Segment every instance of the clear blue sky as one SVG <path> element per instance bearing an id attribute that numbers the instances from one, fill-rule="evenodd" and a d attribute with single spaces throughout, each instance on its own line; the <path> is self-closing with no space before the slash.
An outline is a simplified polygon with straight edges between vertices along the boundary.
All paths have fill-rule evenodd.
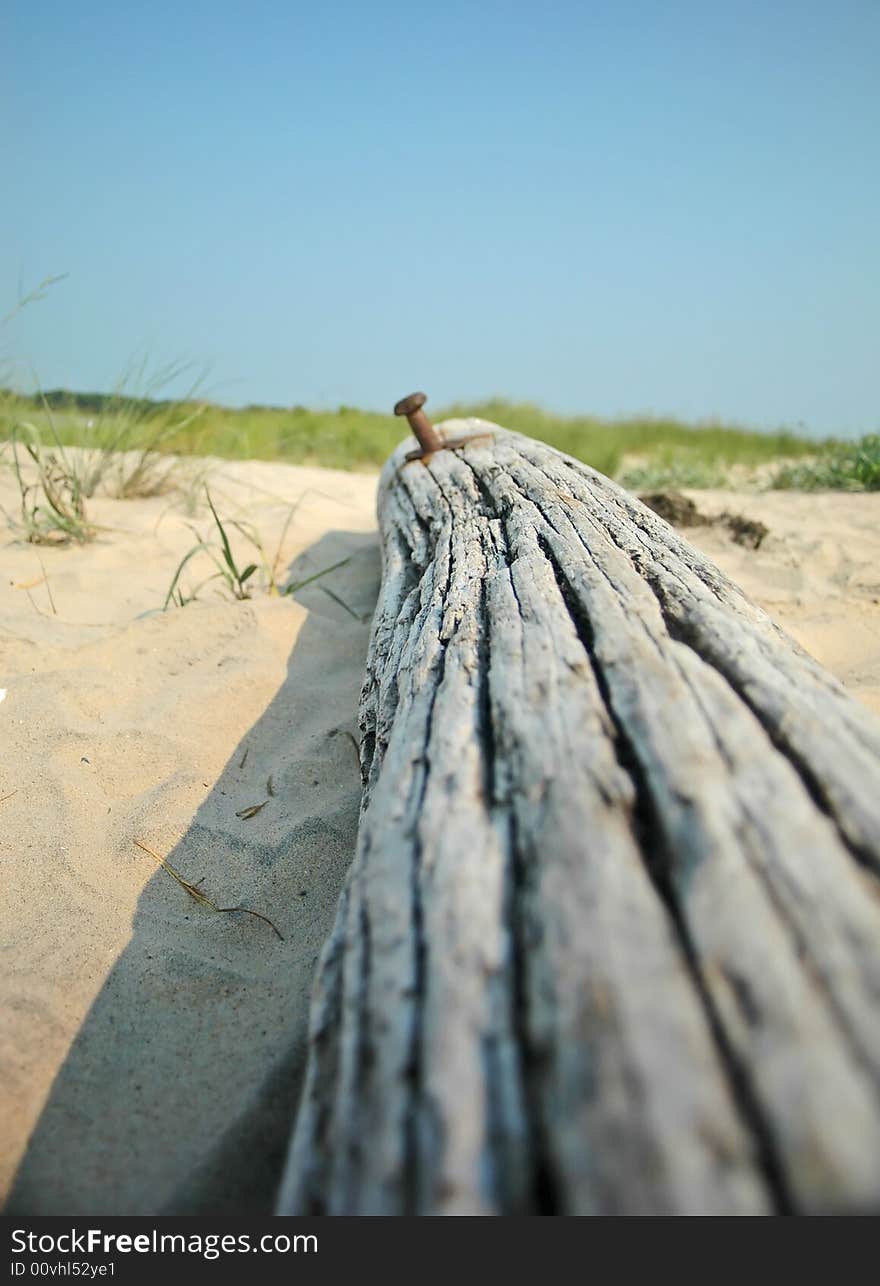
<path id="1" fill-rule="evenodd" d="M 385 407 L 413 387 L 425 387 L 433 404 L 494 394 L 540 402 L 553 409 L 613 414 L 648 411 L 849 433 L 880 427 L 880 0 L 583 0 L 579 3 L 384 0 L 317 4 L 290 0 L 210 1 L 12 0 L 2 20 L 2 172 L 0 314 L 45 274 L 70 275 L 7 329 L 4 347 L 31 362 L 43 387 L 108 389 L 138 352 L 208 364 L 216 401 Z"/>

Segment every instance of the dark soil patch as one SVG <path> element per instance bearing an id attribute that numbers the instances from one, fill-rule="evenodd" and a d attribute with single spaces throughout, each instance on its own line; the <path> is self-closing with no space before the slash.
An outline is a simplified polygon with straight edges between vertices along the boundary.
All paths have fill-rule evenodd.
<path id="1" fill-rule="evenodd" d="M 677 491 L 659 491 L 640 495 L 639 499 L 671 525 L 682 528 L 702 526 L 726 527 L 735 543 L 757 550 L 770 531 L 763 523 L 726 511 L 714 517 L 703 514 L 692 500 Z"/>

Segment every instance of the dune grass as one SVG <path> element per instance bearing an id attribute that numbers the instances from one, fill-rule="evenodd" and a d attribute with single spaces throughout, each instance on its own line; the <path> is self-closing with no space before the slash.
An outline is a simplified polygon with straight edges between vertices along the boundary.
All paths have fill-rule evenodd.
<path id="1" fill-rule="evenodd" d="M 133 486 L 104 487 L 115 495 L 147 494 L 174 481 L 161 462 L 169 455 L 275 460 L 361 471 L 377 470 L 406 432 L 406 425 L 392 416 L 344 406 L 333 411 L 255 406 L 227 408 L 191 398 L 170 402 L 121 395 L 75 394 L 57 391 L 42 395 L 42 410 L 52 418 L 53 435 L 60 444 L 90 448 L 102 469 L 98 480 L 106 482 L 111 462 L 119 451 L 143 452 L 146 467 Z M 786 430 L 762 432 L 714 422 L 691 425 L 676 420 L 646 416 L 609 420 L 597 417 L 553 415 L 536 406 L 494 399 L 482 403 L 431 408 L 435 419 L 474 414 L 538 438 L 634 488 L 747 485 L 750 473 L 762 472 L 761 484 L 789 487 L 876 487 L 870 437 L 860 444 L 811 438 Z M 10 437 L 15 424 L 41 411 L 35 400 L 7 394 L 0 403 L 0 437 Z M 95 442 L 95 423 L 100 423 L 100 444 Z"/>
<path id="2" fill-rule="evenodd" d="M 156 394 L 188 373 L 186 363 L 153 368 L 145 358 L 130 367 L 111 393 L 104 395 L 39 394 L 29 399 L 8 396 L 0 404 L 0 435 L 25 437 L 38 447 L 58 451 L 69 445 L 80 449 L 70 465 L 76 468 L 78 488 L 87 500 L 99 492 L 121 498 L 161 494 L 173 485 L 173 462 L 168 459 L 172 441 L 183 444 L 206 405 L 194 397 L 200 378 L 192 378 L 189 397 L 161 401 Z"/>
<path id="3" fill-rule="evenodd" d="M 274 555 L 270 555 L 259 531 L 253 524 L 233 518 L 221 519 L 206 485 L 205 496 L 213 521 L 212 538 L 202 535 L 191 524 L 187 524 L 196 542 L 181 559 L 175 571 L 164 601 L 163 610 L 168 610 L 169 606 L 183 607 L 197 599 L 200 591 L 210 583 L 220 580 L 231 598 L 238 601 L 250 600 L 253 590 L 253 576 L 265 592 L 274 596 L 289 596 L 348 563 L 350 558 L 345 558 L 305 578 L 282 586 L 279 582 L 279 569 L 284 541 L 301 501 L 291 503 Z M 216 569 L 191 589 L 184 590 L 180 577 L 195 557 L 203 555 Z M 257 556 L 257 560 L 248 562 L 235 558 L 230 537 L 233 530 Z"/>
<path id="4" fill-rule="evenodd" d="M 20 537 L 34 544 L 55 545 L 87 542 L 95 536 L 95 530 L 87 518 L 83 493 L 76 468 L 71 466 L 63 447 L 56 451 L 45 450 L 40 443 L 29 436 L 20 437 L 21 430 L 16 427 L 11 440 L 11 465 L 19 491 L 20 511 L 18 518 L 7 515 L 10 526 Z M 26 471 L 28 463 L 33 467 Z"/>
<path id="5" fill-rule="evenodd" d="M 777 489 L 818 490 L 853 490 L 880 491 L 880 434 L 865 435 L 859 441 L 834 444 L 819 457 L 780 466 L 772 480 L 772 485 Z"/>
<path id="6" fill-rule="evenodd" d="M 816 441 L 787 431 L 765 433 L 712 422 L 693 426 L 673 419 L 647 416 L 613 420 L 584 416 L 561 417 L 547 413 L 535 405 L 510 403 L 497 399 L 475 407 L 453 407 L 450 414 L 475 414 L 542 440 L 628 485 L 719 485 L 733 465 L 754 467 L 781 459 L 794 459 L 814 453 L 821 447 Z"/>
<path id="7" fill-rule="evenodd" d="M 0 463 L 13 464 L 5 448 L 20 442 L 35 461 L 41 492 L 45 478 L 70 493 L 74 519 L 81 504 L 99 490 L 118 497 L 147 496 L 182 487 L 179 456 L 276 460 L 353 470 L 377 470 L 406 432 L 406 425 L 392 416 L 344 406 L 334 410 L 266 406 L 222 407 L 197 396 L 202 379 L 194 379 L 184 397 L 161 399 L 163 389 L 179 386 L 186 364 L 157 368 L 145 359 L 133 364 L 110 394 L 54 390 L 27 397 L 10 390 L 13 367 L 2 344 L 6 326 L 22 309 L 42 299 L 59 278 L 46 278 L 0 320 Z M 612 420 L 591 416 L 559 416 L 532 405 L 495 398 L 479 403 L 429 408 L 433 419 L 476 415 L 542 440 L 634 488 L 742 485 L 761 470 L 763 486 L 877 489 L 880 484 L 878 435 L 866 437 L 858 443 L 814 439 L 784 429 L 767 433 L 715 422 L 692 425 L 668 418 L 641 416 Z M 78 446 L 79 453 L 65 457 L 66 446 Z M 44 494 L 43 512 L 55 512 Z"/>

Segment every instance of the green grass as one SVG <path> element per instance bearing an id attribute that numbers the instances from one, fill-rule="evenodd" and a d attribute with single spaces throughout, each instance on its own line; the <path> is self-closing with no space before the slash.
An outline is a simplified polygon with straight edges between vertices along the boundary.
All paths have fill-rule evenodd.
<path id="1" fill-rule="evenodd" d="M 849 443 L 837 443 L 820 457 L 799 463 L 787 464 L 780 467 L 773 478 L 773 486 L 778 489 L 817 490 L 856 490 L 873 491 L 880 490 L 880 435 L 874 434 Z"/>
<path id="2" fill-rule="evenodd" d="M 719 485 L 703 479 L 723 477 L 732 465 L 754 467 L 776 460 L 815 454 L 818 442 L 786 431 L 767 433 L 714 423 L 692 426 L 676 420 L 644 416 L 613 420 L 584 416 L 563 417 L 550 414 L 533 405 L 494 400 L 475 407 L 454 407 L 451 414 L 476 414 L 542 440 L 615 478 L 642 470 L 648 486 L 647 476 L 676 476 L 678 485 Z M 639 457 L 634 463 L 625 457 Z M 694 481 L 684 480 L 693 474 Z"/>
<path id="3" fill-rule="evenodd" d="M 293 581 L 282 587 L 279 583 L 278 576 L 282 548 L 286 534 L 299 506 L 299 500 L 290 506 L 274 555 L 270 557 L 260 533 L 254 525 L 234 518 L 221 519 L 206 485 L 205 496 L 214 524 L 214 538 L 209 540 L 187 523 L 197 541 L 179 562 L 165 598 L 163 611 L 173 605 L 183 607 L 196 600 L 201 589 L 213 581 L 222 580 L 230 597 L 239 601 L 251 599 L 253 589 L 252 577 L 258 574 L 256 580 L 268 594 L 278 596 L 291 595 L 347 563 L 349 559 L 345 558 L 301 580 Z M 185 591 L 180 578 L 193 559 L 204 554 L 216 570 L 191 589 Z M 256 553 L 258 560 L 240 566 L 234 554 L 227 528 L 236 531 Z"/>
<path id="4" fill-rule="evenodd" d="M 41 401 L 6 394 L 0 398 L 0 438 L 10 438 L 16 422 L 52 415 L 53 435 L 61 444 L 91 447 L 106 479 L 114 450 L 147 451 L 150 483 L 166 483 L 160 461 L 167 453 L 236 459 L 257 458 L 364 471 L 378 469 L 407 431 L 404 423 L 392 416 L 345 407 L 332 411 L 254 406 L 235 409 L 189 399 L 167 402 L 118 395 L 72 394 L 59 391 L 47 393 Z M 635 417 L 611 421 L 597 417 L 553 415 L 536 406 L 494 399 L 483 403 L 430 408 L 435 419 L 473 414 L 537 437 L 635 488 L 744 485 L 751 471 L 778 464 L 776 471 L 764 469 L 763 485 L 849 487 L 876 487 L 876 438 L 864 438 L 861 444 L 810 438 L 786 430 L 763 432 L 713 422 L 693 425 L 665 418 Z M 149 487 L 115 485 L 115 494 L 145 494 Z M 95 442 L 95 424 L 100 425 L 100 443 Z"/>
<path id="5" fill-rule="evenodd" d="M 11 442 L 12 454 L 12 468 L 19 491 L 20 502 L 18 518 L 6 514 L 11 529 L 20 538 L 35 544 L 54 544 L 85 543 L 94 538 L 95 530 L 87 518 L 83 494 L 75 470 L 70 468 L 63 449 L 56 452 L 44 450 L 39 443 L 26 437 L 22 441 L 16 433 Z M 33 467 L 28 477 L 22 466 L 22 455 L 29 459 Z"/>
<path id="6" fill-rule="evenodd" d="M 11 469 L 20 493 L 19 518 L 5 517 L 20 538 L 39 544 L 63 544 L 89 541 L 97 534 L 86 513 L 86 502 L 99 491 L 120 498 L 157 495 L 181 485 L 180 463 L 165 449 L 169 437 L 179 438 L 196 421 L 203 407 L 192 399 L 161 402 L 150 396 L 181 377 L 187 368 L 179 363 L 153 371 L 146 359 L 125 375 L 111 394 L 98 396 L 62 394 L 21 397 L 0 386 L 0 465 Z M 51 279 L 32 292 L 1 323 L 5 325 L 17 310 L 40 298 Z M 0 373 L 10 370 L 0 354 Z M 141 392 L 131 392 L 132 383 Z"/>
<path id="7" fill-rule="evenodd" d="M 0 404 L 0 424 L 6 431 L 2 436 L 26 435 L 41 446 L 48 442 L 54 450 L 76 445 L 81 451 L 70 463 L 76 470 L 78 487 L 86 500 L 100 491 L 121 498 L 160 494 L 174 484 L 168 454 L 170 441 L 183 442 L 205 407 L 193 398 L 162 401 L 154 395 L 171 382 L 178 381 L 188 368 L 179 363 L 152 370 L 146 359 L 130 369 L 110 395 L 41 394 L 32 399 L 6 397 Z"/>

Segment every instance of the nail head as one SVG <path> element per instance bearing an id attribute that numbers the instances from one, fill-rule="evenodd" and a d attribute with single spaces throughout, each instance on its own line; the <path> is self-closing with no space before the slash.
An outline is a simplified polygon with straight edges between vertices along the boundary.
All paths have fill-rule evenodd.
<path id="1" fill-rule="evenodd" d="M 409 416 L 422 408 L 425 404 L 427 400 L 427 395 L 421 392 L 417 392 L 404 397 L 394 405 L 394 416 Z"/>

